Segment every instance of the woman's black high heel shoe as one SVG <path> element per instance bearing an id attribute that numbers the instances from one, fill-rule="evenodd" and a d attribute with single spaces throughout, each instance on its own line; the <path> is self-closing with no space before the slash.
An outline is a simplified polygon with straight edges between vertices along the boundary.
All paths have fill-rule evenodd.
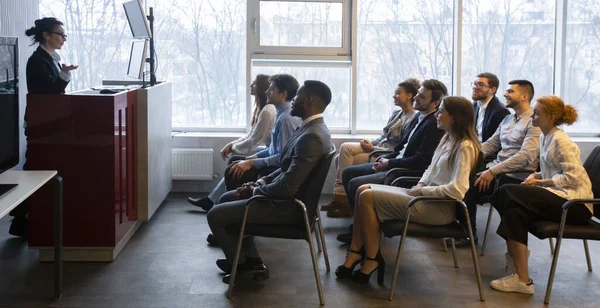
<path id="1" fill-rule="evenodd" d="M 353 272 L 355 267 L 361 262 L 362 257 L 364 257 L 364 248 L 361 248 L 360 251 L 356 251 L 348 248 L 346 256 L 350 253 L 354 253 L 360 255 L 361 259 L 358 260 L 354 262 L 350 268 L 345 267 L 343 264 L 337 267 L 336 271 L 335 272 L 336 276 L 341 279 L 351 279 L 353 276 Z"/>
<path id="2" fill-rule="evenodd" d="M 385 261 L 381 253 L 382 252 L 378 252 L 375 258 L 371 258 L 365 257 L 365 259 L 377 262 L 378 266 L 369 273 L 368 274 L 362 273 L 359 269 L 353 272 L 352 280 L 357 283 L 363 284 L 367 284 L 371 276 L 371 274 L 377 270 L 377 278 L 378 284 L 382 285 L 384 281 L 385 267 Z"/>

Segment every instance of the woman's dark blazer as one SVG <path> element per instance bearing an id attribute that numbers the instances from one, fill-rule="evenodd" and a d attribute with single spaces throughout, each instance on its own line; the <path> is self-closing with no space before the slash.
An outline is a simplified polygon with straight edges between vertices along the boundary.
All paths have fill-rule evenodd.
<path id="1" fill-rule="evenodd" d="M 28 91 L 28 93 L 39 94 L 64 94 L 68 82 L 60 78 L 58 69 L 49 53 L 44 50 L 39 46 L 30 57 L 28 60 L 26 68 L 26 76 Z"/>

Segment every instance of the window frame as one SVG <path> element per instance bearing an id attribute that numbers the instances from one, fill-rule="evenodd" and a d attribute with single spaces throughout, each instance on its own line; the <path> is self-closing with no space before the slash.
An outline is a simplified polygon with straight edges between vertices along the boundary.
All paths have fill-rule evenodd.
<path id="1" fill-rule="evenodd" d="M 349 4 L 351 0 L 248 0 L 248 30 L 247 44 L 254 55 L 271 55 L 276 57 L 287 56 L 304 56 L 323 59 L 334 57 L 348 57 L 351 53 L 350 47 L 351 37 L 350 32 L 351 10 Z M 260 44 L 260 2 L 279 2 L 302 3 L 340 3 L 342 6 L 342 47 L 308 47 L 286 46 L 264 46 Z"/>

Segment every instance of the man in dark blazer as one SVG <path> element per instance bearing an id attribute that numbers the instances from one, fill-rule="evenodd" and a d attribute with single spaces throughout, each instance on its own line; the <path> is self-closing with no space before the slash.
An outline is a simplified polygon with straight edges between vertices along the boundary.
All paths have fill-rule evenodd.
<path id="1" fill-rule="evenodd" d="M 443 130 L 437 128 L 437 120 L 435 114 L 443 98 L 447 93 L 447 89 L 443 83 L 433 78 L 422 82 L 415 99 L 414 107 L 420 114 L 414 119 L 414 126 L 411 131 L 405 138 L 401 144 L 396 147 L 394 152 L 378 158 L 376 162 L 348 167 L 342 173 L 342 181 L 350 204 L 354 207 L 356 191 L 362 184 L 385 184 L 385 172 L 393 168 L 404 168 L 412 170 L 425 170 L 429 165 L 440 140 L 444 134 Z M 351 232 L 338 235 L 338 240 L 345 242 L 351 241 Z"/>
<path id="2" fill-rule="evenodd" d="M 499 100 L 496 95 L 499 85 L 499 80 L 497 76 L 488 72 L 477 74 L 475 81 L 471 83 L 472 87 L 472 93 L 473 105 L 475 112 L 475 126 L 480 142 L 484 142 L 493 135 L 502 121 L 510 112 Z"/>
<path id="3" fill-rule="evenodd" d="M 321 159 L 325 157 L 332 149 L 332 143 L 329 131 L 324 122 L 322 113 L 331 100 L 331 92 L 328 86 L 319 81 L 306 80 L 300 88 L 292 103 L 291 115 L 300 117 L 303 121 L 302 125 L 293 134 L 279 155 L 280 163 L 280 168 L 268 175 L 261 178 L 256 182 L 246 184 L 234 191 L 230 191 L 222 196 L 219 203 L 209 211 L 207 216 L 209 225 L 226 258 L 217 260 L 218 267 L 226 273 L 230 273 L 233 262 L 238 235 L 238 231 L 227 227 L 240 224 L 244 216 L 246 199 L 254 195 L 261 195 L 273 198 L 295 198 L 302 199 L 307 192 L 307 184 L 310 175 Z M 273 204 L 254 211 L 251 207 L 247 217 L 247 223 L 276 224 L 286 225 L 302 223 L 302 216 L 298 208 L 289 204 Z M 239 261 L 239 270 L 258 269 L 268 278 L 268 273 L 259 255 L 252 238 L 248 237 L 244 239 Z M 227 277 L 222 281 L 229 282 Z"/>

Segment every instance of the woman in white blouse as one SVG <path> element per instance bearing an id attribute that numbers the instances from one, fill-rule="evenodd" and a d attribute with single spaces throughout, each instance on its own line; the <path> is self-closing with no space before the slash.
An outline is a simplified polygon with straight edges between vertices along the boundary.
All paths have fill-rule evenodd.
<path id="1" fill-rule="evenodd" d="M 224 161 L 230 154 L 237 155 L 248 155 L 257 152 L 270 143 L 271 132 L 275 121 L 276 113 L 275 106 L 267 104 L 266 90 L 269 88 L 268 75 L 258 74 L 250 86 L 250 94 L 254 96 L 254 109 L 251 122 L 251 129 L 247 135 L 231 142 L 224 146 L 220 153 Z"/>
<path id="2" fill-rule="evenodd" d="M 418 184 L 410 189 L 383 185 L 367 184 L 360 187 L 357 192 L 357 208 L 355 212 L 352 242 L 344 264 L 338 267 L 335 274 L 340 278 L 349 278 L 360 283 L 367 283 L 370 275 L 375 269 L 379 269 L 378 279 L 382 284 L 384 269 L 384 261 L 379 251 L 380 221 L 406 218 L 407 206 L 410 200 L 418 196 L 438 196 L 449 197 L 462 200 L 469 187 L 469 179 L 471 171 L 475 166 L 479 155 L 480 144 L 474 129 L 474 111 L 472 103 L 464 97 L 452 96 L 443 99 L 437 114 L 437 127 L 447 132 L 440 142 L 433 156 L 432 162 L 423 175 Z M 411 213 L 411 222 L 436 225 L 442 225 L 450 223 L 455 220 L 455 204 L 438 203 L 436 204 L 416 204 Z M 363 260 L 360 270 L 352 271 L 355 266 Z M 364 248 L 364 259 L 361 254 Z"/>
<path id="3" fill-rule="evenodd" d="M 273 104 L 267 104 L 267 100 L 266 91 L 269 86 L 269 75 L 258 74 L 250 86 L 250 94 L 254 96 L 254 108 L 250 130 L 248 134 L 229 143 L 221 150 L 220 154 L 225 161 L 230 154 L 229 162 L 236 161 L 261 150 L 270 143 L 271 134 L 274 124 L 276 116 L 276 110 Z M 188 197 L 188 202 L 207 211 L 212 207 L 227 190 L 224 179 L 223 178 L 211 192 L 207 197 L 199 198 Z"/>
<path id="4" fill-rule="evenodd" d="M 558 96 L 541 96 L 536 102 L 532 116 L 532 125 L 541 129 L 542 133 L 540 137 L 540 172 L 531 174 L 522 184 L 504 184 L 492 198 L 491 203 L 500 212 L 501 222 L 496 232 L 506 240 L 508 252 L 507 256 L 506 277 L 491 281 L 491 287 L 500 291 L 534 294 L 534 286 L 528 272 L 528 253 L 527 244 L 528 234 L 527 227 L 530 222 L 536 220 L 548 220 L 560 222 L 562 214 L 562 206 L 567 200 L 582 198 L 593 198 L 590 179 L 582 165 L 579 148 L 558 126 L 565 124 L 570 125 L 574 123 L 578 117 L 576 109 L 571 105 L 565 104 Z M 587 224 L 594 210 L 591 205 L 571 207 L 567 219 L 566 224 Z"/>
<path id="5" fill-rule="evenodd" d="M 344 187 L 341 179 L 342 171 L 347 167 L 367 163 L 370 152 L 377 150 L 393 150 L 410 131 L 412 122 L 418 114 L 413 105 L 414 98 L 417 94 L 420 85 L 420 81 L 414 78 L 410 78 L 398 84 L 393 95 L 394 105 L 401 108 L 393 111 L 389 119 L 380 136 L 370 141 L 365 138 L 359 142 L 346 142 L 341 145 L 339 153 L 335 158 L 335 162 L 337 171 L 334 187 L 333 197 L 328 204 L 321 206 L 321 210 L 328 211 L 328 216 L 333 217 L 344 217 L 352 215 L 352 209 L 348 201 Z"/>

